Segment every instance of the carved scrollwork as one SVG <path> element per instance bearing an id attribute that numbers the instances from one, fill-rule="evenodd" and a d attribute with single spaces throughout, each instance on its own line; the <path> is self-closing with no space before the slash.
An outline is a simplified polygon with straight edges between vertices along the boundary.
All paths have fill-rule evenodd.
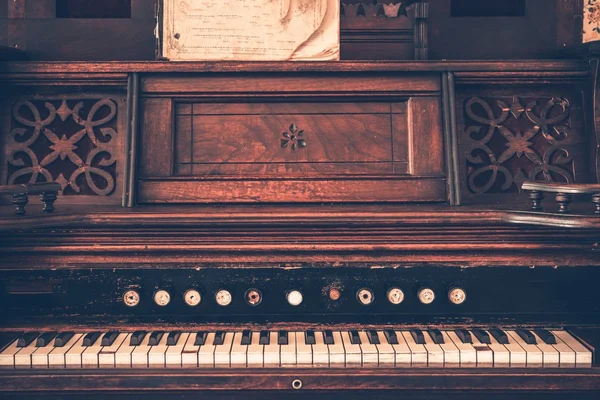
<path id="1" fill-rule="evenodd" d="M 50 100 L 43 103 L 43 108 L 39 108 L 42 102 L 25 100 L 17 102 L 12 108 L 13 128 L 10 132 L 6 148 L 9 171 L 6 183 L 33 183 L 42 178 L 47 182 L 55 181 L 61 185 L 63 194 L 89 194 L 103 196 L 111 195 L 115 188 L 115 168 L 116 160 L 114 156 L 116 131 L 114 125 L 117 113 L 117 106 L 113 100 L 106 98 L 90 100 L 81 100 L 71 107 L 67 98 L 61 98 L 59 108 L 55 108 L 58 102 Z M 85 184 L 85 191 L 82 187 L 81 175 Z"/>
<path id="2" fill-rule="evenodd" d="M 574 181 L 571 171 L 573 159 L 568 149 L 560 144 L 573 134 L 569 122 L 571 107 L 568 99 L 555 97 L 548 100 L 539 99 L 527 101 L 523 107 L 520 99 L 515 95 L 511 105 L 501 99 L 486 100 L 479 97 L 471 97 L 466 101 L 464 111 L 468 121 L 465 127 L 465 141 L 468 149 L 465 154 L 467 165 L 467 186 L 471 192 L 477 194 L 502 192 L 519 190 L 520 183 L 528 179 L 533 180 L 542 178 L 547 181 L 553 181 L 557 178 L 569 183 Z"/>

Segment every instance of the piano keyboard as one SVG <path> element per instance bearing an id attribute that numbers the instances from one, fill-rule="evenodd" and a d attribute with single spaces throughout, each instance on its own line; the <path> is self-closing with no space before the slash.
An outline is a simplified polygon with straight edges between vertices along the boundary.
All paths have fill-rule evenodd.
<path id="1" fill-rule="evenodd" d="M 3 348 L 0 354 L 0 367 L 9 368 L 117 368 L 246 367 L 251 368 L 276 367 L 407 367 L 485 368 L 489 367 L 512 368 L 533 367 L 556 368 L 592 367 L 592 351 L 568 332 L 561 330 L 508 330 L 492 329 L 422 330 L 409 330 L 291 331 L 249 331 L 183 332 L 179 331 L 91 332 L 85 333 L 65 332 L 25 333 Z"/>

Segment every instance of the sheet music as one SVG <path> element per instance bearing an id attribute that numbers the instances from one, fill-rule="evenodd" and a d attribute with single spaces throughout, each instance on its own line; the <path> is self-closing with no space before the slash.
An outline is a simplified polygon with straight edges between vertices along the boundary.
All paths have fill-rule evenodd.
<path id="1" fill-rule="evenodd" d="M 339 60 L 339 34 L 340 4 L 338 0 L 165 0 L 163 18 L 163 56 L 173 61 L 194 60 L 263 60 Z"/>

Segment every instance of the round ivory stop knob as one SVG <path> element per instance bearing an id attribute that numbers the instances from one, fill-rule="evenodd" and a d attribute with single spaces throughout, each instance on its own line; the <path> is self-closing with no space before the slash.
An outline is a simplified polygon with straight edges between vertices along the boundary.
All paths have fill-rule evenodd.
<path id="1" fill-rule="evenodd" d="M 418 295 L 419 301 L 423 304 L 431 304 L 435 299 L 435 294 L 433 290 L 429 288 L 424 288 L 420 290 L 419 289 Z"/>
<path id="2" fill-rule="evenodd" d="M 288 292 L 286 297 L 289 304 L 293 306 L 297 306 L 301 304 L 303 300 L 303 296 L 301 292 L 297 290 L 293 290 L 289 292 Z"/>

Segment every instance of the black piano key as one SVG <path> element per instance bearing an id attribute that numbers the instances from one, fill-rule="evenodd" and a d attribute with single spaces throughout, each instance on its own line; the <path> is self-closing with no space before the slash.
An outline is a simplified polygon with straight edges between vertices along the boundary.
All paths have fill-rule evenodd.
<path id="1" fill-rule="evenodd" d="M 35 347 L 44 347 L 48 345 L 58 334 L 58 332 L 46 332 L 44 333 L 43 333 L 37 338 Z"/>
<path id="2" fill-rule="evenodd" d="M 391 330 L 385 330 L 384 333 L 387 339 L 389 344 L 399 344 L 398 339 L 398 338 L 395 331 Z"/>
<path id="3" fill-rule="evenodd" d="M 544 342 L 545 343 L 550 345 L 553 344 L 557 344 L 557 342 L 555 337 L 550 331 L 543 329 L 541 329 L 537 328 L 539 329 L 534 329 L 534 333 L 538 335 Z"/>
<path id="4" fill-rule="evenodd" d="M 251 344 L 252 332 L 249 330 L 244 330 L 242 333 L 241 344 L 244 345 L 249 345 Z"/>
<path id="5" fill-rule="evenodd" d="M 73 337 L 75 333 L 71 331 L 69 332 L 62 332 L 60 333 L 56 336 L 54 346 L 57 347 L 64 347 L 68 341 L 70 341 Z"/>
<path id="6" fill-rule="evenodd" d="M 170 332 L 167 338 L 167 345 L 172 346 L 176 345 L 181 335 L 181 331 L 172 331 L 174 332 Z"/>
<path id="7" fill-rule="evenodd" d="M 324 338 L 324 343 L 329 345 L 330 344 L 334 344 L 334 340 L 332 331 L 330 330 L 326 330 L 323 332 Z"/>
<path id="8" fill-rule="evenodd" d="M 150 334 L 149 343 L 147 343 L 151 346 L 155 346 L 158 345 L 164 334 L 164 331 L 155 331 Z"/>
<path id="9" fill-rule="evenodd" d="M 491 339 L 489 335 L 486 331 L 479 329 L 474 329 L 472 332 L 479 341 L 484 344 L 491 344 Z"/>
<path id="10" fill-rule="evenodd" d="M 147 332 L 143 330 L 134 331 L 130 339 L 130 345 L 132 346 L 136 346 L 140 345 L 147 334 Z"/>
<path id="11" fill-rule="evenodd" d="M 30 345 L 40 334 L 41 333 L 35 332 L 28 332 L 19 337 L 17 344 L 17 347 L 25 347 Z"/>
<path id="12" fill-rule="evenodd" d="M 102 341 L 102 346 L 111 346 L 116 339 L 119 335 L 119 331 L 109 331 L 103 336 Z"/>
<path id="13" fill-rule="evenodd" d="M 14 331 L 11 331 L 7 332 L 0 332 L 0 352 L 4 351 L 5 348 L 9 346 L 16 341 L 18 342 L 19 337 L 24 333 L 22 332 Z"/>
<path id="14" fill-rule="evenodd" d="M 521 329 L 517 329 L 516 332 L 527 344 L 533 345 L 537 344 L 537 342 L 534 335 L 528 330 Z"/>
<path id="15" fill-rule="evenodd" d="M 269 331 L 265 330 L 261 330 L 260 333 L 259 343 L 263 345 L 269 345 L 270 343 L 270 338 Z"/>
<path id="16" fill-rule="evenodd" d="M 417 344 L 425 344 L 425 339 L 422 331 L 417 329 L 411 329 L 410 331 L 411 335 Z"/>
<path id="17" fill-rule="evenodd" d="M 94 345 L 101 335 L 101 332 L 96 331 L 94 332 L 90 332 L 85 335 L 83 343 L 83 346 L 89 346 L 87 347 Z"/>
<path id="18" fill-rule="evenodd" d="M 465 329 L 457 329 L 454 331 L 462 343 L 468 344 L 472 344 L 473 343 L 472 338 L 470 332 Z"/>
<path id="19" fill-rule="evenodd" d="M 200 345 L 204 345 L 206 341 L 207 335 L 207 333 L 202 331 L 198 331 L 200 332 L 197 332 L 196 337 L 194 344 L 194 345 L 198 346 Z"/>
<path id="20" fill-rule="evenodd" d="M 440 330 L 438 329 L 428 329 L 428 332 L 431 337 L 433 342 L 436 344 L 445 344 L 443 336 Z"/>
<path id="21" fill-rule="evenodd" d="M 500 344 L 509 344 L 509 340 L 507 334 L 503 331 L 499 329 L 490 329 L 489 332 Z"/>
<path id="22" fill-rule="evenodd" d="M 288 337 L 288 332 L 284 330 L 280 330 L 278 333 L 278 344 L 281 345 L 285 345 L 289 344 Z"/>
<path id="23" fill-rule="evenodd" d="M 225 332 L 223 331 L 218 331 L 215 333 L 215 337 L 213 343 L 215 345 L 222 345 L 224 342 Z"/>
<path id="24" fill-rule="evenodd" d="M 359 334 L 357 330 L 351 330 L 349 331 L 351 343 L 354 344 L 361 344 L 361 340 Z"/>
<path id="25" fill-rule="evenodd" d="M 316 344 L 315 336 L 315 332 L 312 330 L 307 330 L 305 333 L 305 344 Z"/>
<path id="26" fill-rule="evenodd" d="M 378 336 L 377 331 L 373 330 L 367 330 L 366 332 L 370 343 L 373 344 L 380 344 L 380 341 Z"/>

